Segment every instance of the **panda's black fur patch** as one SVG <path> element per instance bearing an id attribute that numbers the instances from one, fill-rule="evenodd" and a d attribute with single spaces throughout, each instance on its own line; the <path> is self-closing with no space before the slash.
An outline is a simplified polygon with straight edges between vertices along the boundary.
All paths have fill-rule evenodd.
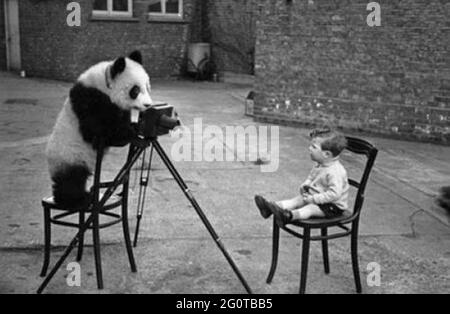
<path id="1" fill-rule="evenodd" d="M 121 57 L 117 59 L 116 59 L 111 69 L 111 78 L 114 79 L 117 75 L 121 73 L 125 70 L 126 64 L 125 58 Z"/>
<path id="2" fill-rule="evenodd" d="M 130 59 L 142 65 L 143 64 L 142 57 L 142 53 L 141 55 L 140 51 L 136 50 L 137 51 L 133 51 L 129 56 Z"/>
<path id="3" fill-rule="evenodd" d="M 96 88 L 84 86 L 80 81 L 73 86 L 70 92 L 70 98 L 73 110 L 79 121 L 80 131 L 84 141 L 93 145 L 94 149 L 98 150 L 98 140 L 102 139 L 107 146 L 123 146 L 128 144 L 135 136 L 135 132 L 130 123 L 130 112 L 119 108 L 116 104 L 112 103 L 109 96 Z"/>
<path id="4" fill-rule="evenodd" d="M 89 204 L 90 200 L 90 193 L 86 192 L 86 183 L 88 178 L 91 174 L 89 170 L 86 166 L 78 165 L 72 165 L 59 170 L 52 176 L 53 184 L 53 194 L 55 202 L 58 204 L 68 208 L 75 208 Z"/>

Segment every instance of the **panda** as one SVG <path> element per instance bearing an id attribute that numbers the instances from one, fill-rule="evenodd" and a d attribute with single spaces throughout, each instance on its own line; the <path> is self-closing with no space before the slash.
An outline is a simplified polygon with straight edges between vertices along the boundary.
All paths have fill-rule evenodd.
<path id="1" fill-rule="evenodd" d="M 102 138 L 106 147 L 117 146 L 125 146 L 137 136 L 130 122 L 131 110 L 144 111 L 152 106 L 150 79 L 142 64 L 142 54 L 138 51 L 134 51 L 127 57 L 120 57 L 113 61 L 104 61 L 92 66 L 79 76 L 62 108 L 47 144 L 46 152 L 53 192 L 54 202 L 67 207 L 75 207 L 86 205 L 90 200 L 90 194 L 86 189 L 87 180 L 92 174 L 95 168 L 96 156 L 99 148 L 96 139 Z"/>

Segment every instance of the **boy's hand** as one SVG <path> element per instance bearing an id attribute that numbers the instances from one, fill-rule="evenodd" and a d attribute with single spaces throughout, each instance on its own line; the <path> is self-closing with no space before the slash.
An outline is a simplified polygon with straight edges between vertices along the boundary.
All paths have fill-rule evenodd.
<path id="1" fill-rule="evenodd" d="M 301 185 L 300 188 L 300 194 L 304 195 L 305 194 L 309 193 L 309 186 L 307 185 Z"/>

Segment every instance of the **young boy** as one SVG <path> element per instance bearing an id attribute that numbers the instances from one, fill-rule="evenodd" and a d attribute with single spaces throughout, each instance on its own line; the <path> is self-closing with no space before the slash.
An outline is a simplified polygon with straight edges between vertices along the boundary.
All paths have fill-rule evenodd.
<path id="1" fill-rule="evenodd" d="M 302 220 L 314 217 L 320 217 L 333 218 L 342 215 L 343 211 L 348 209 L 348 193 L 349 187 L 347 173 L 338 158 L 347 145 L 346 138 L 341 134 L 328 129 L 318 129 L 311 132 L 311 142 L 309 148 L 311 159 L 318 163 L 311 171 L 305 182 L 300 185 L 300 194 L 292 199 L 276 202 L 269 202 L 262 197 L 256 194 L 255 199 L 256 204 L 264 218 L 269 218 L 273 213 L 277 223 L 281 228 L 286 224 L 296 220 Z"/>

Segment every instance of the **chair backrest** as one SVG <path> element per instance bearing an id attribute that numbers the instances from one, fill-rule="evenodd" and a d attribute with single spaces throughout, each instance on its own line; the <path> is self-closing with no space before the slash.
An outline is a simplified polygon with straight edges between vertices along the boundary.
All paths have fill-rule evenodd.
<path id="1" fill-rule="evenodd" d="M 364 194 L 369 177 L 377 155 L 378 149 L 371 144 L 364 140 L 352 137 L 346 137 L 348 143 L 346 149 L 353 153 L 360 155 L 366 155 L 367 159 L 362 177 L 359 182 L 349 178 L 349 184 L 357 189 L 357 193 L 354 206 L 354 216 L 359 216 L 364 200 Z"/>

